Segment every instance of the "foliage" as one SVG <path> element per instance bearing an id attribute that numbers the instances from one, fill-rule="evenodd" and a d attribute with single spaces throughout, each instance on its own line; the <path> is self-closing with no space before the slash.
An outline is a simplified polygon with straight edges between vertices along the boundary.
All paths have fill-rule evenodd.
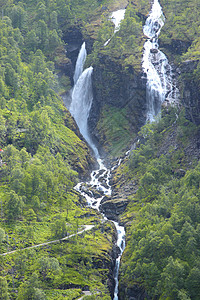
<path id="1" fill-rule="evenodd" d="M 107 19 L 108 17 L 102 20 L 97 36 L 94 43 L 93 50 L 92 54 L 88 56 L 87 61 L 88 65 L 94 64 L 98 66 L 99 55 L 101 54 L 110 56 L 113 59 L 117 59 L 117 62 L 122 64 L 126 69 L 129 65 L 134 66 L 135 70 L 140 70 L 141 59 L 142 55 L 142 49 L 144 41 L 143 39 L 142 24 L 142 20 L 138 17 L 137 12 L 137 7 L 133 3 L 129 3 L 125 13 L 125 18 L 121 21 L 120 26 L 120 30 L 114 33 L 114 27 L 111 19 Z M 109 39 L 111 41 L 106 43 Z"/>
<path id="2" fill-rule="evenodd" d="M 132 221 L 127 233 L 128 241 L 124 257 L 122 261 L 121 282 L 133 286 L 141 285 L 145 290 L 150 298 L 167 299 L 198 299 L 200 291 L 198 283 L 199 275 L 197 271 L 199 263 L 199 239 L 198 237 L 200 216 L 199 195 L 200 162 L 193 168 L 191 168 L 191 157 L 189 157 L 190 164 L 188 164 L 188 160 L 186 152 L 181 158 L 178 154 L 178 149 L 172 152 L 170 148 L 166 151 L 162 145 L 168 137 L 169 134 L 176 131 L 176 140 L 179 148 L 185 149 L 188 145 L 188 141 L 195 136 L 196 129 L 194 125 L 186 120 L 183 111 L 177 115 L 176 109 L 172 109 L 167 114 L 163 114 L 163 118 L 159 121 L 155 123 L 145 125 L 140 132 L 140 138 L 142 141 L 137 146 L 126 163 L 128 168 L 124 166 L 124 171 L 130 180 L 137 180 L 138 184 L 138 188 L 136 193 L 130 197 L 131 201 L 129 205 L 128 210 L 124 217 Z M 182 128 L 182 134 L 180 139 L 179 133 Z M 190 166 L 191 170 L 183 171 Z M 165 150 L 165 155 L 161 154 Z"/>
<path id="3" fill-rule="evenodd" d="M 127 108 L 121 109 L 106 105 L 104 106 L 102 113 L 97 127 L 99 131 L 100 133 L 101 131 L 101 138 L 100 140 L 102 144 L 105 139 L 107 142 L 105 145 L 105 149 L 108 151 L 109 148 L 109 154 L 113 156 L 117 156 L 118 155 L 122 152 L 126 150 L 127 146 L 134 137 L 134 133 L 132 133 L 132 131 L 130 127 L 130 125 L 126 117 L 127 112 Z M 112 118 L 109 117 L 112 115 Z"/>
<path id="4" fill-rule="evenodd" d="M 100 229 L 96 229 L 96 245 L 90 235 L 83 236 L 77 247 L 78 240 L 76 236 L 60 244 L 47 244 L 43 248 L 39 246 L 34 249 L 20 250 L 28 247 L 55 240 L 74 234 L 80 230 L 79 226 L 92 222 L 99 223 L 99 217 L 95 212 L 89 220 L 84 216 L 89 214 L 84 202 L 73 189 L 78 180 L 79 175 L 86 175 L 92 161 L 88 147 L 76 134 L 77 130 L 75 123 L 59 97 L 64 81 L 69 85 L 69 76 L 63 76 L 61 84 L 54 63 L 66 61 L 62 29 L 66 31 L 71 26 L 76 26 L 78 18 L 82 18 L 81 24 L 89 20 L 94 12 L 98 14 L 104 1 L 89 1 L 40 0 L 7 1 L 1 0 L 0 5 L 2 16 L 0 24 L 0 147 L 3 151 L 0 158 L 0 186 L 1 208 L 0 235 L 0 254 L 12 251 L 18 251 L 4 256 L 0 255 L 2 277 L 0 279 L 0 299 L 73 299 L 81 295 L 82 287 L 87 286 L 92 289 L 96 288 L 107 296 L 109 293 L 105 277 L 108 272 L 108 265 L 99 265 L 100 272 L 94 259 L 101 260 L 100 244 L 105 251 L 111 251 L 111 237 L 113 229 L 102 238 Z M 90 260 L 90 255 L 95 258 Z M 80 264 L 84 260 L 85 264 Z"/>
<path id="5" fill-rule="evenodd" d="M 8 290 L 7 282 L 5 278 L 1 277 L 0 278 L 0 295 L 2 300 L 7 300 L 9 299 Z"/>

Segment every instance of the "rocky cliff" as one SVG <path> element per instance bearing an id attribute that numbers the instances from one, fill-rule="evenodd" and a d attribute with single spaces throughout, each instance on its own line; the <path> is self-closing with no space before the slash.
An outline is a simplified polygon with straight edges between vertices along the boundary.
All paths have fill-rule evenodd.
<path id="1" fill-rule="evenodd" d="M 93 80 L 93 85 L 94 97 L 89 120 L 89 125 L 92 133 L 96 138 L 103 149 L 106 152 L 110 151 L 116 153 L 114 150 L 118 147 L 124 150 L 129 146 L 130 146 L 135 135 L 141 126 L 144 125 L 146 117 L 146 94 L 145 81 L 142 77 L 142 73 L 137 72 L 130 66 L 125 70 L 119 61 L 107 55 L 99 55 L 98 64 L 94 65 Z"/>
<path id="2" fill-rule="evenodd" d="M 194 73 L 196 69 L 199 62 L 200 61 L 185 61 L 181 66 L 181 74 L 182 96 L 182 102 L 186 110 L 186 117 L 196 125 L 200 125 L 200 85 L 198 80 Z"/>

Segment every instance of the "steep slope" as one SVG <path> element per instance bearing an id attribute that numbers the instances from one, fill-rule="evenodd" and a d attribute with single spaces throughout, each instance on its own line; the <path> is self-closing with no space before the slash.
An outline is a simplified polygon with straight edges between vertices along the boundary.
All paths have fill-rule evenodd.
<path id="1" fill-rule="evenodd" d="M 1 267 L 0 287 L 2 299 L 79 299 L 85 290 L 92 294 L 87 299 L 110 299 L 113 295 L 113 280 L 114 260 L 117 254 L 115 229 L 109 222 L 105 222 L 99 213 L 88 208 L 85 200 L 73 188 L 80 178 L 86 178 L 94 162 L 91 153 L 59 95 L 64 96 L 74 84 L 73 79 L 74 67 L 81 44 L 85 39 L 88 55 L 85 66 L 93 65 L 93 86 L 94 98 L 89 120 L 89 126 L 101 153 L 114 168 L 112 176 L 113 194 L 105 199 L 101 209 L 114 219 L 118 219 L 126 226 L 127 246 L 121 261 L 119 299 L 199 299 L 199 210 L 199 108 L 199 1 L 160 0 L 167 20 L 160 36 L 162 49 L 173 63 L 174 73 L 179 80 L 180 102 L 177 108 L 163 108 L 162 118 L 153 124 L 144 126 L 147 114 L 146 93 L 146 78 L 143 74 L 141 60 L 145 38 L 142 29 L 150 9 L 151 1 L 145 0 L 126 1 L 86 0 L 4 1 L 0 3 L 2 13 L 0 40 L 0 145 L 1 150 L 0 171 L 0 199 L 1 203 L 0 244 L 1 253 L 20 250 L 10 255 L 0 255 Z M 111 12 L 126 7 L 126 12 L 119 31 L 115 32 L 113 22 L 108 18 Z M 47 244 L 42 248 L 19 251 L 29 246 L 75 234 L 75 236 L 56 244 Z M 87 224 L 94 224 L 93 229 L 80 237 L 76 234 Z M 121 160 L 116 164 L 114 158 L 121 156 Z M 125 152 L 130 149 L 130 153 L 123 157 Z"/>
<path id="2" fill-rule="evenodd" d="M 64 43 L 61 39 L 62 34 L 61 30 L 64 26 L 64 18 L 70 13 L 79 8 L 79 2 L 75 3 L 70 7 L 70 2 L 60 1 L 48 1 L 44 2 L 26 1 L 17 2 L 9 1 L 1 1 L 0 6 L 2 11 L 0 53 L 0 145 L 1 149 L 0 172 L 0 192 L 1 210 L 0 233 L 0 269 L 1 273 L 0 280 L 1 299 L 67 299 L 73 299 L 81 296 L 83 290 L 89 290 L 102 299 L 109 299 L 113 289 L 113 243 L 116 238 L 115 229 L 111 224 L 102 221 L 100 214 L 87 208 L 87 204 L 73 188 L 80 178 L 86 177 L 94 162 L 89 149 L 82 137 L 73 119 L 65 107 L 59 94 L 63 93 L 63 88 L 70 85 L 70 79 L 67 75 L 66 70 L 71 68 L 71 63 L 65 56 Z M 95 224 L 94 228 L 80 236 L 75 234 L 88 224 Z M 52 240 L 59 239 L 72 234 L 72 239 L 61 240 L 61 243 L 50 244 L 45 243 Z M 45 242 L 43 247 L 39 246 L 32 249 L 22 250 L 32 245 L 37 245 Z M 13 250 L 19 251 L 4 255 Z M 91 8 L 90 15 L 95 11 Z"/>
<path id="3" fill-rule="evenodd" d="M 106 202 L 106 210 L 118 206 L 119 201 L 129 203 L 121 219 L 126 228 L 127 245 L 123 256 L 120 277 L 120 299 L 198 299 L 200 294 L 199 287 L 199 221 L 199 160 L 200 156 L 199 143 L 199 71 L 198 25 L 194 20 L 199 19 L 198 1 L 161 1 L 166 18 L 166 23 L 161 34 L 161 44 L 162 48 L 174 64 L 174 68 L 179 76 L 180 99 L 179 106 L 175 109 L 163 109 L 161 120 L 157 120 L 154 124 L 144 126 L 139 134 L 135 148 L 113 173 L 114 197 Z"/>

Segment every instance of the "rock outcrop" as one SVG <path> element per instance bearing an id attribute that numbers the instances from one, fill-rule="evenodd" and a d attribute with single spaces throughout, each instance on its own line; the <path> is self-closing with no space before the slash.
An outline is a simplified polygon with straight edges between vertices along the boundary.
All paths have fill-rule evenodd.
<path id="1" fill-rule="evenodd" d="M 97 139 L 101 145 L 105 148 L 105 143 L 106 143 L 104 135 L 105 130 L 102 124 L 101 114 L 105 109 L 110 108 L 119 109 L 120 111 L 124 110 L 124 118 L 128 123 L 127 133 L 136 133 L 142 125 L 144 125 L 146 118 L 146 80 L 142 78 L 142 73 L 136 72 L 131 65 L 125 69 L 121 64 L 119 59 L 113 58 L 108 55 L 99 54 L 97 65 L 94 65 L 93 78 L 93 89 L 94 97 L 89 119 L 89 127 L 92 133 Z M 123 138 L 118 135 L 118 139 Z M 101 126 L 97 126 L 100 122 Z"/>
<path id="2" fill-rule="evenodd" d="M 181 69 L 181 73 L 182 93 L 182 100 L 184 107 L 185 105 L 186 113 L 186 118 L 187 118 L 191 121 L 197 125 L 200 125 L 200 86 L 199 81 L 197 81 L 194 75 L 194 72 L 199 62 L 200 61 L 186 61 L 182 64 Z"/>
<path id="3" fill-rule="evenodd" d="M 100 207 L 100 211 L 105 214 L 108 219 L 116 221 L 120 221 L 118 219 L 119 215 L 120 215 L 124 212 L 129 201 L 126 199 L 110 199 L 104 198 L 102 202 Z"/>

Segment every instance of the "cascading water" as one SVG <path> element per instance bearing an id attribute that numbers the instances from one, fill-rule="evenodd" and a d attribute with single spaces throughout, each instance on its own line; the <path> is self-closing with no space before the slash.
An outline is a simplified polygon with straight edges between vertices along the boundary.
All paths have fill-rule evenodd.
<path id="1" fill-rule="evenodd" d="M 78 79 L 82 73 L 83 72 L 83 68 L 86 58 L 87 54 L 85 45 L 85 41 L 82 45 L 80 50 L 79 53 L 76 63 L 75 70 L 73 78 L 74 79 L 74 83 L 75 85 Z"/>
<path id="2" fill-rule="evenodd" d="M 164 24 L 165 18 L 158 0 L 154 0 L 151 11 L 149 15 L 143 28 L 143 32 L 148 38 L 144 45 L 144 49 L 143 60 L 142 66 L 147 78 L 146 92 L 147 96 L 147 121 L 154 121 L 155 116 L 159 114 L 161 110 L 161 104 L 165 101 L 171 104 L 177 102 L 178 96 L 178 91 L 172 69 L 165 54 L 158 49 L 158 37 L 162 28 Z"/>
<path id="3" fill-rule="evenodd" d="M 124 19 L 125 13 L 125 9 L 122 9 L 118 10 L 112 13 L 110 19 L 111 17 L 112 22 L 114 23 L 115 27 L 114 33 L 116 33 L 120 28 L 120 24 L 123 19 Z"/>
<path id="4" fill-rule="evenodd" d="M 79 52 L 75 67 L 74 75 L 73 77 L 74 83 L 74 87 L 69 90 L 66 94 L 62 96 L 64 104 L 70 111 L 70 107 L 72 102 L 72 94 L 75 86 L 81 74 L 82 74 L 84 65 L 87 55 L 85 42 L 84 42 L 81 47 Z"/>
<path id="5" fill-rule="evenodd" d="M 83 71 L 80 76 L 80 71 L 84 64 L 86 52 L 84 51 L 85 47 L 85 44 L 83 44 L 78 57 L 76 65 L 77 67 L 75 72 L 74 79 L 75 84 L 73 88 L 71 104 L 69 108 L 70 112 L 74 118 L 78 126 L 81 133 L 93 151 L 99 165 L 99 168 L 91 172 L 91 181 L 84 183 L 82 182 L 77 184 L 75 188 L 78 191 L 86 198 L 88 205 L 95 209 L 99 210 L 101 202 L 105 195 L 111 196 L 111 187 L 109 183 L 110 175 L 110 171 L 104 166 L 103 162 L 100 158 L 99 153 L 97 148 L 92 141 L 88 128 L 88 119 L 90 110 L 92 103 L 93 98 L 92 87 L 92 74 L 94 68 L 90 67 Z M 121 256 L 125 247 L 125 232 L 124 227 L 120 226 L 117 222 L 113 222 L 117 230 L 118 234 L 117 244 L 120 250 L 120 254 L 116 260 L 116 264 L 114 272 L 115 282 L 114 300 L 118 300 L 118 279 L 119 267 Z"/>
<path id="6" fill-rule="evenodd" d="M 114 296 L 113 300 L 118 300 L 118 293 L 119 279 L 118 281 L 119 270 L 121 257 L 125 248 L 125 230 L 123 226 L 119 226 L 119 224 L 115 222 L 114 223 L 115 225 L 117 230 L 118 236 L 117 246 L 119 247 L 120 251 L 120 253 L 116 260 L 115 268 L 114 273 L 115 285 Z"/>
<path id="7" fill-rule="evenodd" d="M 114 23 L 115 27 L 114 32 L 112 36 L 118 31 L 119 31 L 120 27 L 120 24 L 123 19 L 124 19 L 125 13 L 125 9 L 121 9 L 119 10 L 118 10 L 112 13 L 110 17 L 108 18 Z M 104 44 L 104 46 L 107 46 L 109 43 L 112 37 L 111 38 L 107 40 Z"/>
<path id="8" fill-rule="evenodd" d="M 92 87 L 92 82 L 91 77 L 93 69 L 92 67 L 89 67 L 81 74 L 73 89 L 72 96 L 72 101 L 70 106 L 69 109 L 70 112 L 74 118 L 78 126 L 81 133 L 92 149 L 94 151 L 95 157 L 99 157 L 98 151 L 92 140 L 88 130 L 88 120 L 89 114 L 91 107 L 93 98 Z"/>

